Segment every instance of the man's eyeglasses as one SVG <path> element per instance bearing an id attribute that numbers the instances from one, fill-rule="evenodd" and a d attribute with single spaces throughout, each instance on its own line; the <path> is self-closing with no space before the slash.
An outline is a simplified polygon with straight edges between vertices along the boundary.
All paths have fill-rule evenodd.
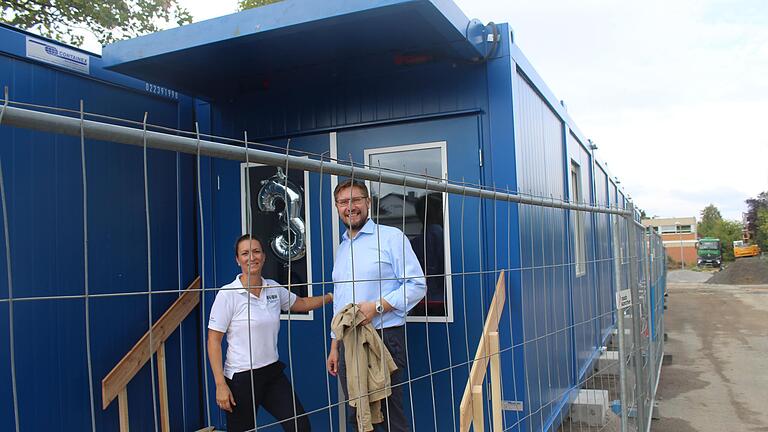
<path id="1" fill-rule="evenodd" d="M 356 206 L 362 204 L 369 197 L 365 196 L 358 196 L 360 197 L 345 198 L 336 200 L 336 204 L 341 207 L 345 207 L 349 205 L 351 201 L 351 203 Z"/>

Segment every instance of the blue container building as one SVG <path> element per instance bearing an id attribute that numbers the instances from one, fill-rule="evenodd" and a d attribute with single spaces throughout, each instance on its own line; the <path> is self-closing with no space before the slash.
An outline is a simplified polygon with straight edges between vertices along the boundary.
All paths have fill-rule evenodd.
<path id="1" fill-rule="evenodd" d="M 449 0 L 287 1 L 108 45 L 101 57 L 8 27 L 0 27 L 0 84 L 8 87 L 11 101 L 69 110 L 58 113 L 78 118 L 81 99 L 87 112 L 104 114 L 102 121 L 132 120 L 139 129 L 145 112 L 153 125 L 214 136 L 269 145 L 272 151 L 408 170 L 428 165 L 428 175 L 504 191 L 606 207 L 625 207 L 627 199 L 604 164 L 595 160 L 592 146 L 517 47 L 509 24 L 482 23 L 468 18 Z M 0 430 L 14 430 L 17 419 L 21 430 L 88 430 L 94 423 L 97 430 L 118 430 L 117 402 L 101 410 L 101 380 L 147 330 L 150 316 L 157 319 L 197 275 L 203 275 L 206 289 L 229 283 L 237 274 L 231 243 L 247 228 L 243 162 L 195 156 L 148 149 L 149 240 L 147 230 L 142 148 L 89 140 L 84 144 L 88 194 L 84 196 L 80 138 L 0 126 L 0 153 L 8 202 L 8 215 L 12 282 L 9 290 L 5 248 L 0 248 L 0 335 L 13 335 L 13 343 L 0 343 Z M 417 430 L 455 430 L 462 392 L 500 269 L 507 269 L 507 304 L 500 322 L 504 400 L 520 402 L 524 411 L 505 411 L 506 426 L 519 430 L 556 430 L 614 326 L 613 240 L 611 216 L 457 196 L 445 197 L 447 293 L 436 317 L 416 317 L 407 325 L 411 384 L 405 394 Z M 211 289 L 167 344 L 171 430 L 196 430 L 208 425 L 225 428 L 205 358 L 204 332 L 215 291 Z M 324 372 L 331 308 L 282 321 L 280 358 L 291 365 L 292 380 L 315 430 L 341 430 L 338 402 L 337 383 Z M 330 289 L 332 262 L 340 228 L 332 203 L 331 176 L 297 172 L 304 191 L 308 249 L 302 275 L 314 296 Z M 128 387 L 131 427 L 138 431 L 155 428 L 150 367 L 145 366 Z M 87 66 L 62 64 L 34 53 L 40 44 L 82 56 Z M 408 189 L 371 185 L 384 204 L 389 197 L 406 207 L 413 201 Z M 85 273 L 84 215 L 88 225 L 88 269 Z M 89 316 L 90 365 L 87 358 L 85 315 Z M 270 423 L 269 415 L 260 411 L 259 424 Z M 16 379 L 17 404 L 12 391 L 13 371 Z"/>

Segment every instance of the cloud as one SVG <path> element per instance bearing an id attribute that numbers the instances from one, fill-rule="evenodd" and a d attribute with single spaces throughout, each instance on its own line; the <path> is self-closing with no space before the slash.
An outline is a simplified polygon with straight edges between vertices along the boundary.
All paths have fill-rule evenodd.
<path id="1" fill-rule="evenodd" d="M 516 42 L 557 97 L 564 100 L 578 128 L 599 145 L 598 159 L 609 162 L 610 171 L 621 179 L 622 185 L 640 207 L 662 216 L 696 214 L 710 202 L 716 204 L 726 218 L 738 219 L 745 208 L 744 199 L 768 189 L 768 140 L 762 126 L 768 109 L 768 5 L 763 0 L 678 0 L 673 2 L 658 0 L 631 3 L 606 0 L 562 1 L 512 1 L 502 2 L 457 0 L 467 15 L 484 21 L 509 22 L 514 31 Z"/>
<path id="2" fill-rule="evenodd" d="M 693 190 L 686 190 L 672 189 L 664 191 L 642 189 L 632 194 L 633 199 L 649 216 L 672 217 L 678 217 L 695 216 L 699 218 L 701 210 L 708 205 L 713 204 L 719 209 L 725 219 L 741 221 L 741 214 L 744 210 L 744 201 L 747 197 L 739 191 L 726 187 L 720 188 L 714 187 L 705 189 Z M 643 202 L 649 204 L 644 206 Z"/>

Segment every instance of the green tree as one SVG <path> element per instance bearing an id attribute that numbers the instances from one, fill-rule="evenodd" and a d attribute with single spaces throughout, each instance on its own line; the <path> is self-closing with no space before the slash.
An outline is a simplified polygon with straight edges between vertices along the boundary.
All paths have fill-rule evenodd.
<path id="1" fill-rule="evenodd" d="M 697 229 L 699 237 L 711 237 L 720 239 L 723 260 L 730 261 L 734 259 L 733 252 L 733 241 L 742 239 L 742 224 L 735 221 L 724 220 L 719 210 L 716 206 L 710 204 L 701 211 L 701 220 L 697 225 Z"/>
<path id="2" fill-rule="evenodd" d="M 718 208 L 714 204 L 710 204 L 700 212 L 701 217 L 700 221 L 697 225 L 697 231 L 701 237 L 708 237 L 710 232 L 716 229 L 716 226 L 722 222 L 723 218 Z"/>
<path id="3" fill-rule="evenodd" d="M 723 220 L 717 228 L 714 235 L 721 240 L 723 256 L 723 260 L 727 261 L 731 261 L 734 259 L 733 248 L 733 241 L 742 239 L 742 223 L 735 221 Z"/>
<path id="4" fill-rule="evenodd" d="M 159 24 L 174 22 L 177 26 L 192 22 L 192 17 L 186 9 L 180 6 L 178 0 L 47 0 L 0 0 L 1 11 L 0 20 L 8 24 L 37 32 L 41 35 L 79 46 L 84 42 L 84 36 L 76 34 L 77 29 L 90 31 L 103 44 L 160 30 Z"/>
<path id="5" fill-rule="evenodd" d="M 755 234 L 754 238 L 756 244 L 758 244 L 763 251 L 768 251 L 768 208 L 763 208 L 757 211 L 757 216 Z"/>
<path id="6" fill-rule="evenodd" d="M 238 5 L 240 11 L 253 8 L 264 6 L 269 4 L 276 3 L 283 0 L 239 0 Z"/>
<path id="7" fill-rule="evenodd" d="M 761 235 L 761 224 L 759 220 L 759 214 L 763 211 L 768 211 L 768 191 L 759 194 L 754 198 L 750 198 L 745 201 L 747 205 L 748 209 L 746 213 L 746 228 L 753 240 L 763 248 L 768 247 L 768 239 L 763 235 Z"/>

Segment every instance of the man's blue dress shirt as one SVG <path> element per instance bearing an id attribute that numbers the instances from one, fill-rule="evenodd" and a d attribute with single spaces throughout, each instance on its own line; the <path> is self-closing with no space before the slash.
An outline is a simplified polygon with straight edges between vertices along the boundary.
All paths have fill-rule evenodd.
<path id="1" fill-rule="evenodd" d="M 403 325 L 408 311 L 414 307 L 425 296 L 426 286 L 423 271 L 407 237 L 399 229 L 375 223 L 370 218 L 353 239 L 349 238 L 348 231 L 343 234 L 342 241 L 337 250 L 332 276 L 334 281 L 333 306 L 334 316 L 349 303 L 375 302 L 381 299 L 386 300 L 394 309 L 374 318 L 371 324 L 376 328 L 385 328 Z"/>

